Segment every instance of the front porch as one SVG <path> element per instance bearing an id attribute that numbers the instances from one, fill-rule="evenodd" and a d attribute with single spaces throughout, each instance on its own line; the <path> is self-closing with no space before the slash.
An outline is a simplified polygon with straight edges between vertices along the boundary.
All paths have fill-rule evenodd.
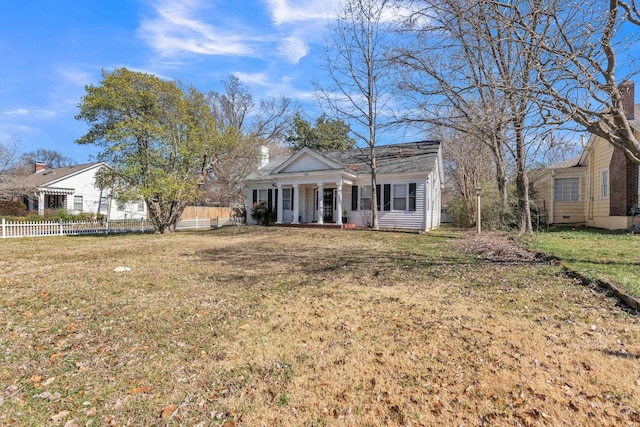
<path id="1" fill-rule="evenodd" d="M 289 184 L 283 183 L 278 183 L 274 192 L 276 199 L 273 205 L 276 212 L 276 225 L 299 225 L 341 227 L 344 216 L 349 216 L 349 210 L 347 206 L 346 199 L 350 200 L 352 192 L 352 183 L 345 183 L 341 180 L 335 183 L 319 183 L 307 184 L 293 183 Z"/>

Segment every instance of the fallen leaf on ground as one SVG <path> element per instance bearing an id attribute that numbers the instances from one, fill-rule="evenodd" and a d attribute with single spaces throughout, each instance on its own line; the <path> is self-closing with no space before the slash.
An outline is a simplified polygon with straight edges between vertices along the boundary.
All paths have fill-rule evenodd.
<path id="1" fill-rule="evenodd" d="M 67 417 L 70 413 L 69 411 L 65 410 L 64 410 L 55 415 L 51 416 L 50 419 L 52 421 L 57 422 Z"/>
<path id="2" fill-rule="evenodd" d="M 161 414 L 161 418 L 164 419 L 168 419 L 171 415 L 176 409 L 176 405 L 171 404 L 171 405 L 166 406 L 163 410 Z"/>
<path id="3" fill-rule="evenodd" d="M 133 395 L 131 394 L 137 394 L 146 393 L 150 391 L 150 387 L 146 386 L 142 387 L 137 387 L 129 390 L 128 389 L 127 394 Z"/>

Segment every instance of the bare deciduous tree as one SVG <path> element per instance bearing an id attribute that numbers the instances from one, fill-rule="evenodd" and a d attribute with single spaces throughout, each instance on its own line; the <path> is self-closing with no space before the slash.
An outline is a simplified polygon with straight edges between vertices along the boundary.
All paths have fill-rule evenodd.
<path id="1" fill-rule="evenodd" d="M 16 192 L 19 192 L 19 178 L 20 174 L 18 168 L 19 163 L 18 156 L 17 141 L 14 139 L 10 139 L 5 141 L 0 141 L 0 200 L 6 200 L 16 195 Z"/>
<path id="2" fill-rule="evenodd" d="M 544 33 L 519 17 L 525 12 L 517 5 L 510 6 L 513 11 L 509 24 L 521 34 L 526 34 L 526 40 L 544 53 L 537 61 L 535 65 L 540 84 L 536 98 L 546 107 L 545 118 L 548 123 L 562 123 L 573 121 L 591 133 L 603 138 L 622 150 L 629 159 L 640 164 L 640 142 L 630 126 L 628 116 L 633 115 L 633 111 L 625 111 L 623 101 L 631 87 L 620 83 L 631 79 L 638 74 L 637 64 L 632 63 L 620 64 L 620 59 L 629 50 L 632 40 L 617 38 L 624 26 L 640 26 L 640 15 L 636 0 L 612 0 L 608 2 L 589 0 L 578 5 L 558 0 L 539 0 L 532 5 L 551 17 L 551 24 Z"/>
<path id="3" fill-rule="evenodd" d="M 339 16 L 329 26 L 329 37 L 326 41 L 326 68 L 330 83 L 325 86 L 316 85 L 316 94 L 321 103 L 332 111 L 334 117 L 346 121 L 350 126 L 371 169 L 372 207 L 371 225 L 375 229 L 379 228 L 378 222 L 376 186 L 376 147 L 381 131 L 391 123 L 389 111 L 392 98 L 390 69 L 385 51 L 386 38 L 391 33 L 386 21 L 390 0 L 347 0 Z"/>
<path id="4" fill-rule="evenodd" d="M 231 149 L 218 153 L 219 159 L 212 172 L 206 177 L 204 199 L 205 203 L 221 206 L 245 206 L 245 195 L 242 182 L 258 165 L 260 156 L 260 147 L 264 145 L 269 146 L 271 152 L 279 152 L 281 143 L 285 140 L 287 129 L 296 109 L 289 98 L 269 99 L 261 100 L 257 106 L 248 87 L 235 76 L 229 76 L 227 80 L 223 81 L 224 93 L 210 92 L 208 96 L 208 102 L 219 132 L 223 139 L 232 140 L 234 144 L 228 144 Z"/>
<path id="5" fill-rule="evenodd" d="M 545 61 L 546 52 L 533 41 L 537 33 L 545 34 L 552 21 L 544 9 L 533 7 L 541 1 L 515 0 L 508 2 L 457 0 L 423 0 L 410 3 L 414 11 L 410 24 L 410 29 L 418 28 L 420 37 L 426 44 L 416 46 L 398 56 L 427 78 L 430 86 L 417 93 L 431 99 L 432 105 L 439 102 L 457 114 L 455 120 L 477 135 L 483 135 L 492 147 L 499 171 L 502 148 L 513 156 L 518 198 L 518 224 L 521 233 L 532 232 L 528 190 L 527 161 L 529 152 L 537 150 L 536 144 L 544 140 L 544 134 L 549 131 L 538 118 L 540 110 L 535 96 L 538 92 L 537 80 L 538 64 Z M 517 19 L 523 21 L 532 31 L 523 31 L 511 24 Z M 499 182 L 505 175 L 498 171 L 498 182 L 505 198 L 506 187 Z M 430 56 L 437 52 L 435 61 Z M 434 122 L 433 115 L 427 120 Z"/>

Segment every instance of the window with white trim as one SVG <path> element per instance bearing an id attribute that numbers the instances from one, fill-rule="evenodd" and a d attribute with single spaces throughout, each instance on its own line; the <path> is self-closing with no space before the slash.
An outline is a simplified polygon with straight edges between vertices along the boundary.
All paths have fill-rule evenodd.
<path id="1" fill-rule="evenodd" d="M 77 211 L 82 211 L 83 209 L 83 196 L 79 195 L 75 195 L 74 198 L 74 210 Z"/>
<path id="2" fill-rule="evenodd" d="M 580 178 L 554 178 L 554 201 L 561 202 L 576 202 L 580 200 L 579 188 L 580 186 Z"/>
<path id="3" fill-rule="evenodd" d="M 406 184 L 393 184 L 393 210 L 399 210 L 404 211 L 407 207 L 407 188 Z"/>
<path id="4" fill-rule="evenodd" d="M 107 212 L 108 210 L 108 199 L 106 196 L 102 196 L 100 200 L 100 212 Z"/>
<path id="5" fill-rule="evenodd" d="M 361 186 L 360 188 L 359 186 L 360 200 L 360 209 L 363 210 L 371 210 L 372 188 L 371 186 Z"/>
<path id="6" fill-rule="evenodd" d="M 268 197 L 268 190 L 266 189 L 262 189 L 258 191 L 258 203 L 267 203 Z"/>
<path id="7" fill-rule="evenodd" d="M 144 200 L 139 200 L 137 204 L 137 211 L 140 212 L 144 212 L 145 208 L 145 204 Z"/>
<path id="8" fill-rule="evenodd" d="M 283 210 L 291 210 L 291 189 L 289 188 L 283 188 L 282 190 L 282 194 Z"/>
<path id="9" fill-rule="evenodd" d="M 609 197 L 609 171 L 607 170 L 602 170 L 600 173 L 600 195 L 601 199 L 605 199 Z"/>

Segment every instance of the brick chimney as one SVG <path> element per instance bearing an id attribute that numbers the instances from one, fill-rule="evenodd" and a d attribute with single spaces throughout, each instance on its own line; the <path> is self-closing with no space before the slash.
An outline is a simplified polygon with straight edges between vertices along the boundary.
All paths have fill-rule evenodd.
<path id="1" fill-rule="evenodd" d="M 46 169 L 46 165 L 44 162 L 40 162 L 36 161 L 34 164 L 34 172 L 37 173 L 45 170 Z"/>
<path id="2" fill-rule="evenodd" d="M 624 80 L 619 86 L 620 94 L 621 92 L 623 110 L 625 111 L 628 120 L 633 120 L 634 118 L 635 99 L 634 95 L 635 87 L 635 83 L 629 80 Z"/>

